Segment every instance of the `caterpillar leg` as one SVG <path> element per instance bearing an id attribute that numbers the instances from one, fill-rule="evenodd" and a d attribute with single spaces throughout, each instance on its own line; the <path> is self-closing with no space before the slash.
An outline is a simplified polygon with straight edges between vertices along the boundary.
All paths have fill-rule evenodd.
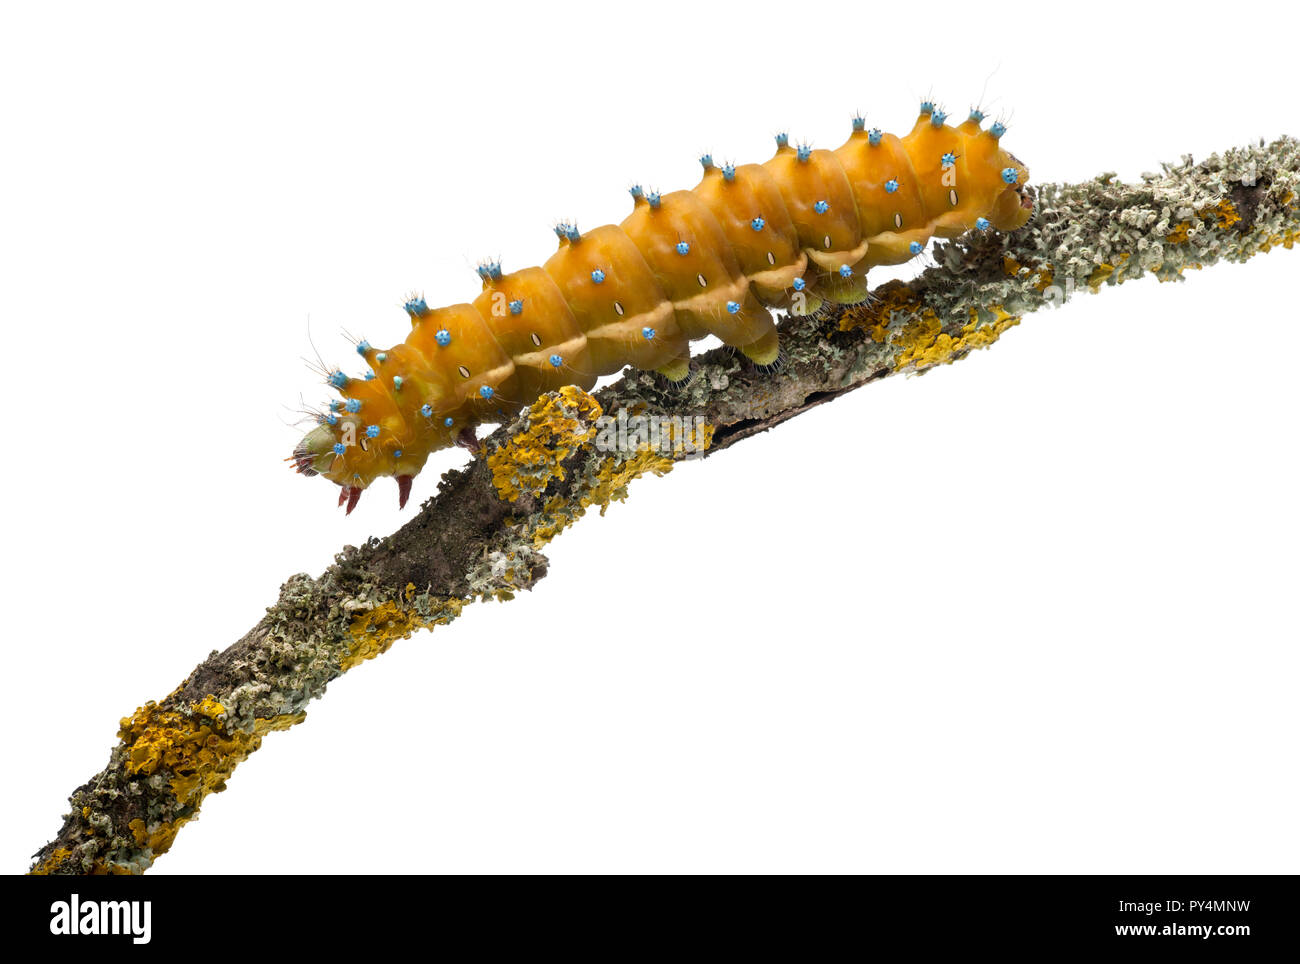
<path id="1" fill-rule="evenodd" d="M 674 383 L 683 381 L 689 376 L 690 372 L 689 356 L 682 358 L 676 358 L 666 364 L 653 369 L 669 381 Z"/>
<path id="2" fill-rule="evenodd" d="M 739 347 L 740 351 L 757 366 L 766 366 L 776 363 L 780 353 L 778 331 L 773 327 L 755 342 Z"/>
<path id="3" fill-rule="evenodd" d="M 794 292 L 788 311 L 791 316 L 798 317 L 808 317 L 816 314 L 825 302 L 821 295 L 805 286 Z"/>
<path id="4" fill-rule="evenodd" d="M 866 266 L 860 263 L 850 267 L 850 273 L 834 272 L 826 276 L 818 287 L 825 300 L 835 304 L 846 305 L 860 304 L 868 300 L 869 294 Z"/>
<path id="5" fill-rule="evenodd" d="M 770 375 L 783 371 L 786 365 L 787 355 L 779 353 L 777 357 L 773 362 L 763 365 L 754 365 L 754 370 L 761 375 Z"/>

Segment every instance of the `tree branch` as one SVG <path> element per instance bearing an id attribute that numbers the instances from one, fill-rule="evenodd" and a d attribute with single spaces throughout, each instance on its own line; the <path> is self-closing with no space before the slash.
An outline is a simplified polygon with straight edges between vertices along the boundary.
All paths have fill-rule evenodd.
<path id="1" fill-rule="evenodd" d="M 293 575 L 258 624 L 224 652 L 214 652 L 161 702 L 150 702 L 125 719 L 106 768 L 73 793 L 61 832 L 37 853 L 33 873 L 141 873 L 170 847 L 178 831 L 269 732 L 296 725 L 333 679 L 419 629 L 447 624 L 476 599 L 505 599 L 532 586 L 548 572 L 542 547 L 588 510 L 626 497 L 628 483 L 644 473 L 664 474 L 679 460 L 713 454 L 872 381 L 902 372 L 923 372 L 988 346 L 1029 312 L 1150 273 L 1167 282 L 1221 260 L 1240 261 L 1279 246 L 1290 248 L 1300 234 L 1300 143 L 1285 138 L 1213 157 L 1196 166 L 1188 158 L 1134 184 L 1113 183 L 1109 174 L 1083 184 L 1039 187 L 1034 220 L 1012 236 L 975 234 L 934 248 L 935 265 L 910 282 L 882 285 L 870 304 L 788 319 L 782 326 L 782 363 L 774 370 L 757 370 L 726 348 L 692 360 L 693 377 L 685 388 L 670 387 L 652 373 L 634 371 L 591 396 L 573 387 L 544 397 L 513 423 L 493 432 L 469 467 L 444 474 L 437 493 L 407 525 L 388 537 L 344 549 L 322 576 Z"/>

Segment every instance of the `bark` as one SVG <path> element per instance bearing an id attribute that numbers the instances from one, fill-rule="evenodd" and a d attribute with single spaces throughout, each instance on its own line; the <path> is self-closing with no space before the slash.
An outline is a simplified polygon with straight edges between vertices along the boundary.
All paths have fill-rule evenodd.
<path id="1" fill-rule="evenodd" d="M 1291 247 L 1300 229 L 1300 142 L 1286 138 L 1193 162 L 1189 158 L 1129 185 L 1104 175 L 1085 183 L 1031 188 L 1037 212 L 1027 227 L 1009 236 L 976 233 L 933 249 L 934 264 L 911 282 L 882 285 L 868 305 L 830 308 L 782 323 L 782 362 L 762 371 L 726 348 L 694 358 L 690 383 L 675 389 L 653 374 L 633 371 L 593 396 L 572 388 L 541 398 L 527 413 L 490 435 L 467 468 L 445 474 L 437 492 L 400 531 L 342 551 L 321 576 L 294 575 L 281 588 L 278 600 L 243 638 L 198 665 L 171 694 L 125 718 L 106 767 L 71 795 L 71 808 L 58 835 L 35 855 L 35 873 L 131 873 L 144 871 L 171 846 L 176 833 L 268 733 L 301 722 L 306 704 L 324 693 L 329 681 L 419 629 L 449 623 L 472 601 L 509 598 L 547 575 L 543 546 L 588 510 L 626 497 L 628 483 L 646 473 L 663 474 L 682 458 L 707 457 L 881 377 L 936 368 L 991 344 L 1025 314 L 1150 273 L 1167 282 L 1221 260 L 1240 261 L 1278 246 Z M 655 439 L 640 431 L 650 416 L 671 419 Z"/>

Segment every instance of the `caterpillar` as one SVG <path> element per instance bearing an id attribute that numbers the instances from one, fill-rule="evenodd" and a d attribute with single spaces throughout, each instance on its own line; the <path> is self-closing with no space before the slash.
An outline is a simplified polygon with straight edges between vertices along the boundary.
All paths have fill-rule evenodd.
<path id="1" fill-rule="evenodd" d="M 956 127 L 934 102 L 924 101 L 912 131 L 902 137 L 867 128 L 863 116 L 854 116 L 849 139 L 836 150 L 814 149 L 777 134 L 775 155 L 762 164 L 715 164 L 710 154 L 702 157 L 703 179 L 692 189 L 662 194 L 632 186 L 633 212 L 621 223 L 583 231 L 568 222 L 555 226 L 559 249 L 544 265 L 506 273 L 495 260 L 477 266 L 483 289 L 473 302 L 431 309 L 421 296 L 404 304 L 413 327 L 403 343 L 383 350 L 362 341 L 356 347 L 370 369 L 362 379 L 325 371 L 327 383 L 340 393 L 289 456 L 299 473 L 324 476 L 342 487 L 338 501 L 350 515 L 364 490 L 380 476 L 394 476 L 403 508 L 415 477 L 432 452 L 460 443 L 473 447 L 477 425 L 506 420 L 541 395 L 569 384 L 591 389 L 598 377 L 632 365 L 680 382 L 689 375 L 690 342 L 712 334 L 761 367 L 778 361 L 779 341 L 772 309 L 805 316 L 826 303 L 855 304 L 867 299 L 866 271 L 876 265 L 900 264 L 921 253 L 930 237 L 953 238 L 971 230 L 1011 231 L 1024 225 L 1032 213 L 1026 166 L 999 145 L 1007 127 L 999 121 L 983 129 L 984 113 L 976 108 Z"/>

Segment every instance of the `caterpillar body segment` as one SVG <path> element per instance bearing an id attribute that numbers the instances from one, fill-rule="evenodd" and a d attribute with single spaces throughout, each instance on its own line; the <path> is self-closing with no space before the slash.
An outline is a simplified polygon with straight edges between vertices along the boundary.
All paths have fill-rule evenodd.
<path id="1" fill-rule="evenodd" d="M 704 176 L 694 191 L 717 219 L 756 298 L 771 307 L 788 311 L 792 306 L 793 282 L 807 274 L 808 261 L 790 210 L 785 202 L 778 179 L 764 165 L 748 164 L 730 169 L 729 177 L 706 156 L 704 163 Z M 761 216 L 765 222 L 759 231 L 754 230 L 754 220 Z"/>
<path id="2" fill-rule="evenodd" d="M 586 336 L 592 374 L 598 375 L 613 374 L 628 364 L 645 369 L 657 369 L 679 358 L 689 358 L 689 339 L 677 323 L 673 304 L 661 295 L 656 279 L 640 250 L 622 228 L 608 224 L 582 234 L 577 244 L 562 236 L 558 251 L 545 263 L 544 270 L 554 280 Z M 646 328 L 656 333 L 651 339 L 644 338 Z"/>
<path id="3" fill-rule="evenodd" d="M 712 334 L 762 366 L 778 360 L 779 344 L 773 310 L 810 314 L 825 300 L 848 305 L 866 300 L 869 268 L 910 261 L 932 237 L 953 238 L 973 229 L 1013 231 L 1027 222 L 1033 206 L 1023 192 L 1028 169 L 1000 146 L 1003 124 L 982 129 L 979 111 L 954 127 L 934 105 L 925 102 L 912 130 L 902 137 L 870 129 L 857 117 L 848 141 L 834 151 L 793 145 L 780 134 L 775 155 L 762 164 L 718 165 L 705 155 L 701 182 L 692 189 L 662 194 L 632 188 L 633 211 L 622 223 L 580 232 L 574 225 L 557 225 L 558 249 L 543 265 L 505 274 L 494 261 L 478 267 L 483 291 L 470 303 L 430 309 L 421 297 L 405 304 L 413 327 L 404 342 L 389 349 L 356 346 L 370 369 L 363 378 L 332 371 L 327 382 L 341 394 L 290 458 L 304 475 L 321 474 L 343 487 L 339 501 L 351 512 L 363 490 L 382 475 L 397 478 L 401 505 L 431 452 L 459 443 L 472 445 L 476 425 L 507 420 L 544 393 L 572 383 L 585 389 L 627 365 L 658 371 L 675 381 L 689 374 L 689 343 Z"/>

